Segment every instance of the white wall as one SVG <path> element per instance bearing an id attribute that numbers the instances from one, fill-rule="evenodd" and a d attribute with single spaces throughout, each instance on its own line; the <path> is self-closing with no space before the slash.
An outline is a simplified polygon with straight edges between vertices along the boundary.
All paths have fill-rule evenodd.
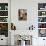
<path id="1" fill-rule="evenodd" d="M 38 4 L 37 4 L 37 0 L 34 0 L 34 1 L 33 0 L 11 0 L 11 22 L 13 22 L 16 26 L 17 29 L 16 31 L 18 30 L 19 33 L 19 30 L 24 30 L 22 32 L 26 30 L 28 30 L 28 27 L 31 26 L 33 24 L 35 26 L 35 30 L 34 31 L 36 32 L 35 36 L 39 36 L 37 35 L 38 33 L 37 33 L 38 31 L 37 31 L 37 28 L 38 26 L 37 23 L 39 22 L 37 21 L 37 9 L 38 9 Z M 27 15 L 28 17 L 27 17 L 27 21 L 20 21 L 18 20 L 18 9 L 21 9 L 22 8 L 22 9 L 27 9 L 27 13 L 28 15 Z M 37 44 L 37 42 L 35 43 L 35 38 L 33 40 L 34 41 L 33 44 Z M 26 32 L 25 33 L 26 33 Z M 34 34 L 34 33 L 33 33 Z M 36 41 L 37 41 L 37 40 Z"/>
<path id="2" fill-rule="evenodd" d="M 11 1 L 11 15 L 12 16 L 11 19 L 12 21 L 11 22 L 13 22 L 16 25 L 16 28 L 17 30 L 28 30 L 29 26 L 31 26 L 32 24 L 36 26 L 36 24 L 35 23 L 37 23 L 37 16 L 36 15 L 38 14 L 36 13 L 37 11 L 36 10 L 37 10 L 37 7 L 36 8 L 37 4 L 36 3 L 38 3 L 36 2 L 36 3 L 34 2 L 32 3 L 32 0 L 30 1 L 30 0 L 13 0 Z M 27 21 L 20 21 L 18 20 L 18 9 L 27 9 Z M 35 4 L 35 5 L 32 5 L 32 4 Z M 36 14 L 35 16 L 34 14 Z M 34 13 L 34 14 L 33 13 Z M 36 21 L 35 20 L 36 20 Z M 34 23 L 34 24 L 33 23 Z"/>
<path id="3" fill-rule="evenodd" d="M 33 42 L 33 46 L 42 46 L 40 44 L 41 44 L 45 43 L 43 42 L 43 38 L 38 38 L 38 28 L 37 30 L 38 24 L 38 17 L 37 19 L 38 15 L 38 3 L 46 3 L 46 0 L 11 0 L 11 22 L 15 24 L 13 25 L 16 25 L 16 29 L 18 29 L 15 31 L 19 30 L 28 30 L 28 27 L 32 25 L 32 23 L 35 27 L 34 33 L 35 31 L 36 33 L 37 34 L 32 33 L 34 34 L 33 37 L 34 35 Z M 27 16 L 27 21 L 19 21 L 18 18 L 18 9 L 27 9 L 27 15 L 28 17 Z M 18 32 L 19 32 L 20 31 L 18 31 Z M 37 36 L 37 37 L 36 38 L 36 36 Z M 42 40 L 41 41 L 41 39 L 42 39 Z M 39 43 L 39 44 L 38 44 L 38 43 Z"/>

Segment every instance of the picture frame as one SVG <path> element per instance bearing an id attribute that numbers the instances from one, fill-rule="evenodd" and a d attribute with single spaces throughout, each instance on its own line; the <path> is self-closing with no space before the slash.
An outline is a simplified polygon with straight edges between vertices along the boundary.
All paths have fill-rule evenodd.
<path id="1" fill-rule="evenodd" d="M 22 20 L 25 21 L 27 20 L 27 9 L 19 9 L 18 12 L 18 18 L 21 22 Z"/>
<path id="2" fill-rule="evenodd" d="M 39 36 L 40 37 L 46 37 L 46 29 L 39 29 L 39 34 L 38 32 Z"/>

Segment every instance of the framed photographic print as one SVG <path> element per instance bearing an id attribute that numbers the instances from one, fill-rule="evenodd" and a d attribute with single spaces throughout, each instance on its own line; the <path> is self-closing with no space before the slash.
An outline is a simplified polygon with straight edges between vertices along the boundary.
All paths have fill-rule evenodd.
<path id="1" fill-rule="evenodd" d="M 38 28 L 46 28 L 46 23 L 38 23 Z"/>
<path id="2" fill-rule="evenodd" d="M 5 37 L 8 37 L 8 23 L 0 23 L 0 35 L 5 35 Z"/>
<path id="3" fill-rule="evenodd" d="M 46 17 L 38 17 L 38 22 L 46 22 Z"/>
<path id="4" fill-rule="evenodd" d="M 0 17 L 0 22 L 8 22 L 8 17 Z"/>
<path id="5" fill-rule="evenodd" d="M 8 16 L 8 11 L 0 11 L 0 16 Z"/>
<path id="6" fill-rule="evenodd" d="M 18 19 L 21 20 L 27 20 L 27 9 L 19 9 L 18 12 Z"/>
<path id="7" fill-rule="evenodd" d="M 39 37 L 46 37 L 46 29 L 39 29 Z"/>
<path id="8" fill-rule="evenodd" d="M 0 3 L 0 10 L 8 10 L 8 3 Z"/>
<path id="9" fill-rule="evenodd" d="M 46 3 L 38 3 L 38 10 L 45 10 L 46 8 Z"/>

